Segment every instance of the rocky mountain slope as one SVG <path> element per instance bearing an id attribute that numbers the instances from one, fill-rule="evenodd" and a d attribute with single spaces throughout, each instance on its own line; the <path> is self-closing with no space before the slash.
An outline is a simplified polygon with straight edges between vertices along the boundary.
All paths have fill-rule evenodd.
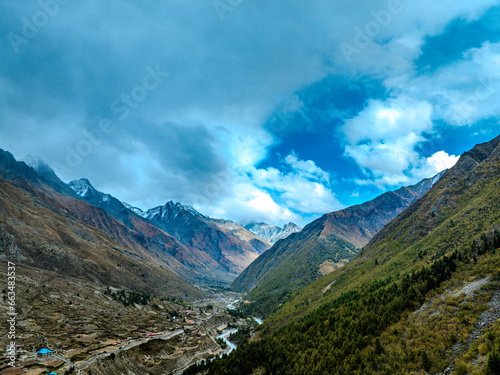
<path id="1" fill-rule="evenodd" d="M 249 264 L 259 256 L 269 246 L 266 242 L 258 238 L 237 224 L 228 221 L 209 218 L 196 211 L 194 208 L 170 201 L 163 206 L 157 207 L 144 212 L 142 216 L 173 236 L 183 244 L 190 247 L 206 253 L 226 271 L 225 280 L 232 280 Z"/>
<path id="2" fill-rule="evenodd" d="M 272 248 L 262 255 L 246 269 L 242 273 L 233 283 L 232 287 L 237 291 L 251 291 L 248 298 L 256 301 L 262 313 L 266 314 L 271 311 L 284 301 L 291 297 L 293 291 L 306 285 L 317 278 L 345 265 L 353 258 L 361 247 L 367 244 L 370 239 L 390 221 L 429 190 L 442 174 L 426 179 L 417 184 L 394 191 L 385 193 L 371 201 L 327 214 L 309 224 L 302 231 L 293 234 L 275 244 Z"/>
<path id="3" fill-rule="evenodd" d="M 272 243 L 263 238 L 248 230 L 243 226 L 239 224 L 229 220 L 222 219 L 208 218 L 208 220 L 216 225 L 223 230 L 227 230 L 229 231 L 241 240 L 248 243 L 256 250 L 258 254 L 261 254 L 272 246 Z"/>
<path id="4" fill-rule="evenodd" d="M 283 227 L 272 225 L 265 223 L 251 223 L 244 226 L 247 230 L 251 232 L 257 236 L 273 244 L 279 240 L 287 237 L 293 233 L 299 232 L 302 228 L 297 225 L 290 222 Z"/>
<path id="5" fill-rule="evenodd" d="M 108 215 L 101 209 L 76 199 L 55 179 L 48 179 L 24 163 L 16 161 L 10 153 L 1 151 L 0 175 L 0 259 L 4 262 L 8 259 L 22 267 L 23 265 L 114 286 L 146 290 L 161 295 L 174 295 L 180 297 L 198 298 L 202 296 L 201 292 L 179 277 L 171 265 L 175 260 L 171 255 L 155 254 L 141 246 L 125 226 Z M 171 250 L 175 248 L 175 239 L 165 234 L 165 241 L 171 241 Z"/>

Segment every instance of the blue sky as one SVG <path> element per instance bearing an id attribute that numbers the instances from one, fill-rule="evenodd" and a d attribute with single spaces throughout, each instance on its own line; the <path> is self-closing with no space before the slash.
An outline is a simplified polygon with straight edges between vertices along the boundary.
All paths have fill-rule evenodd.
<path id="1" fill-rule="evenodd" d="M 453 165 L 461 153 L 500 134 L 499 120 L 500 58 L 500 2 L 489 0 L 470 2 L 420 0 L 279 2 L 238 0 L 194 1 L 169 0 L 156 4 L 122 0 L 112 2 L 45 0 L 1 3 L 0 10 L 0 148 L 11 151 L 19 159 L 34 153 L 50 164 L 65 181 L 86 177 L 100 190 L 145 209 L 173 200 L 196 206 L 203 213 L 242 222 L 263 221 L 282 225 L 290 220 L 303 225 L 322 214 L 369 200 L 384 192 L 417 182 Z"/>

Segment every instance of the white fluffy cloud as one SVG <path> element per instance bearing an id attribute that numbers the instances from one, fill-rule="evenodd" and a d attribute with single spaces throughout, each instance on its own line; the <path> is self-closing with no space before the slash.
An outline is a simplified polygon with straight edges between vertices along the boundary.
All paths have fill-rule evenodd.
<path id="1" fill-rule="evenodd" d="M 431 156 L 426 159 L 426 163 L 430 168 L 431 173 L 438 173 L 446 169 L 448 169 L 454 166 L 458 160 L 460 156 L 450 155 L 443 151 L 438 151 Z"/>
<path id="2" fill-rule="evenodd" d="M 344 208 L 330 188 L 332 178 L 329 173 L 323 170 L 310 160 L 301 160 L 298 155 L 292 152 L 283 159 L 280 168 L 257 168 L 250 165 L 240 169 L 240 173 L 231 176 L 228 183 L 232 186 L 231 192 L 221 199 L 212 202 L 208 199 L 202 199 L 197 207 L 203 212 L 209 213 L 213 216 L 229 218 L 244 223 L 251 221 L 262 221 L 282 224 L 292 221 L 302 225 L 307 223 L 304 218 Z"/>
<path id="3" fill-rule="evenodd" d="M 441 111 L 437 111 L 436 115 L 454 125 L 462 126 L 471 125 L 482 119 L 500 115 L 500 110 L 498 104 L 498 95 L 500 91 L 500 43 L 492 43 L 486 42 L 481 47 L 468 50 L 464 55 L 464 59 L 458 63 L 443 69 L 434 77 L 433 84 L 442 86 L 441 92 L 448 101 Z"/>
<path id="4" fill-rule="evenodd" d="M 429 103 L 416 101 L 405 96 L 390 99 L 385 102 L 378 100 L 373 100 L 369 102 L 366 108 L 355 117 L 346 121 L 341 130 L 345 138 L 345 155 L 354 159 L 368 177 L 372 179 L 377 186 L 391 186 L 411 182 L 411 170 L 420 168 L 421 160 L 418 153 L 415 149 L 418 143 L 424 140 L 423 133 L 431 131 L 433 126 L 431 119 L 432 107 Z"/>
<path id="5" fill-rule="evenodd" d="M 285 157 L 285 161 L 294 171 L 298 176 L 308 179 L 311 179 L 321 181 L 328 183 L 330 179 L 329 174 L 320 168 L 311 160 L 303 161 L 305 160 L 300 160 L 296 154 L 292 152 L 292 153 Z"/>
<path id="6" fill-rule="evenodd" d="M 432 113 L 433 108 L 430 103 L 423 101 L 417 101 L 406 96 L 392 98 L 384 102 L 377 100 L 370 101 L 365 109 L 355 117 L 345 122 L 341 129 L 345 139 L 345 155 L 354 159 L 366 174 L 366 179 L 357 181 L 360 185 L 373 184 L 381 188 L 412 183 L 420 179 L 429 177 L 453 166 L 458 161 L 458 156 L 450 155 L 443 151 L 439 151 L 427 158 L 421 156 L 417 150 L 418 144 L 426 140 L 425 134 L 433 131 Z"/>
<path id="7" fill-rule="evenodd" d="M 425 100 L 432 104 L 432 121 L 441 120 L 453 126 L 469 126 L 483 119 L 500 115 L 500 110 L 498 104 L 498 96 L 500 92 L 500 43 L 485 42 L 480 48 L 472 48 L 465 52 L 461 60 L 439 68 L 434 72 L 424 75 L 413 72 L 391 77 L 385 80 L 385 84 L 389 90 L 407 95 L 419 100 Z"/>
<path id="8" fill-rule="evenodd" d="M 437 152 L 427 158 L 421 157 L 417 149 L 420 142 L 429 141 L 429 136 L 434 132 L 435 122 L 440 121 L 452 126 L 470 126 L 484 119 L 499 116 L 498 95 L 500 91 L 500 43 L 485 42 L 480 48 L 472 48 L 465 52 L 461 60 L 439 68 L 434 72 L 425 75 L 408 72 L 401 75 L 391 76 L 384 81 L 387 89 L 395 95 L 386 101 L 378 100 L 370 100 L 364 110 L 355 117 L 346 121 L 341 130 L 345 140 L 345 155 L 353 158 L 366 174 L 368 179 L 357 181 L 361 183 L 373 183 L 381 188 L 411 182 L 450 167 L 456 163 L 458 157 L 442 151 Z"/>
<path id="9" fill-rule="evenodd" d="M 330 188 L 331 176 L 320 168 L 311 160 L 306 161 L 300 160 L 296 154 L 292 153 L 284 159 L 284 167 L 291 168 L 290 172 L 284 172 L 272 167 L 265 169 L 251 168 L 250 175 L 254 184 L 260 188 L 267 189 L 274 192 L 288 207 L 296 211 L 307 214 L 328 212 L 338 209 L 342 206 L 333 193 Z"/>
<path id="10" fill-rule="evenodd" d="M 301 215 L 290 211 L 288 208 L 276 203 L 269 193 L 257 187 L 250 181 L 240 177 L 240 182 L 234 184 L 234 190 L 233 195 L 223 198 L 215 204 L 198 207 L 203 213 L 209 213 L 213 216 L 227 218 L 238 221 L 243 224 L 255 221 L 261 221 L 276 224 L 284 224 L 291 221 L 296 223 L 303 224 Z"/>

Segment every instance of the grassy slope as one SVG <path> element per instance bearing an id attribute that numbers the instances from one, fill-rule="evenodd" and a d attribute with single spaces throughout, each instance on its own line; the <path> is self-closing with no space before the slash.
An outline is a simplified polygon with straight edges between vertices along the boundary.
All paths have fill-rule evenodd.
<path id="1" fill-rule="evenodd" d="M 343 259 L 353 259 L 356 250 L 353 245 L 334 236 L 319 240 L 317 238 L 318 234 L 314 230 L 306 231 L 295 234 L 288 238 L 279 242 L 272 253 L 267 252 L 260 256 L 266 259 L 260 262 L 266 265 L 256 270 L 267 274 L 260 279 L 257 286 L 246 297 L 256 302 L 246 306 L 255 314 L 266 316 L 276 308 L 279 304 L 292 298 L 298 289 L 302 288 L 319 277 L 319 265 L 328 259 L 337 262 Z M 247 278 L 258 278 L 259 275 L 248 275 L 256 269 L 250 267 L 245 270 Z M 290 251 L 289 241 L 300 243 L 300 247 L 293 247 L 294 251 Z"/>

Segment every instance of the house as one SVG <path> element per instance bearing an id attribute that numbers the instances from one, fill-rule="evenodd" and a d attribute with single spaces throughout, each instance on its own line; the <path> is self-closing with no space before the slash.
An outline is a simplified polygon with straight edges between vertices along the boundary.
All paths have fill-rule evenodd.
<path id="1" fill-rule="evenodd" d="M 50 357 L 52 355 L 53 351 L 50 350 L 45 348 L 43 348 L 37 352 L 37 357 L 38 359 L 42 359 Z"/>

